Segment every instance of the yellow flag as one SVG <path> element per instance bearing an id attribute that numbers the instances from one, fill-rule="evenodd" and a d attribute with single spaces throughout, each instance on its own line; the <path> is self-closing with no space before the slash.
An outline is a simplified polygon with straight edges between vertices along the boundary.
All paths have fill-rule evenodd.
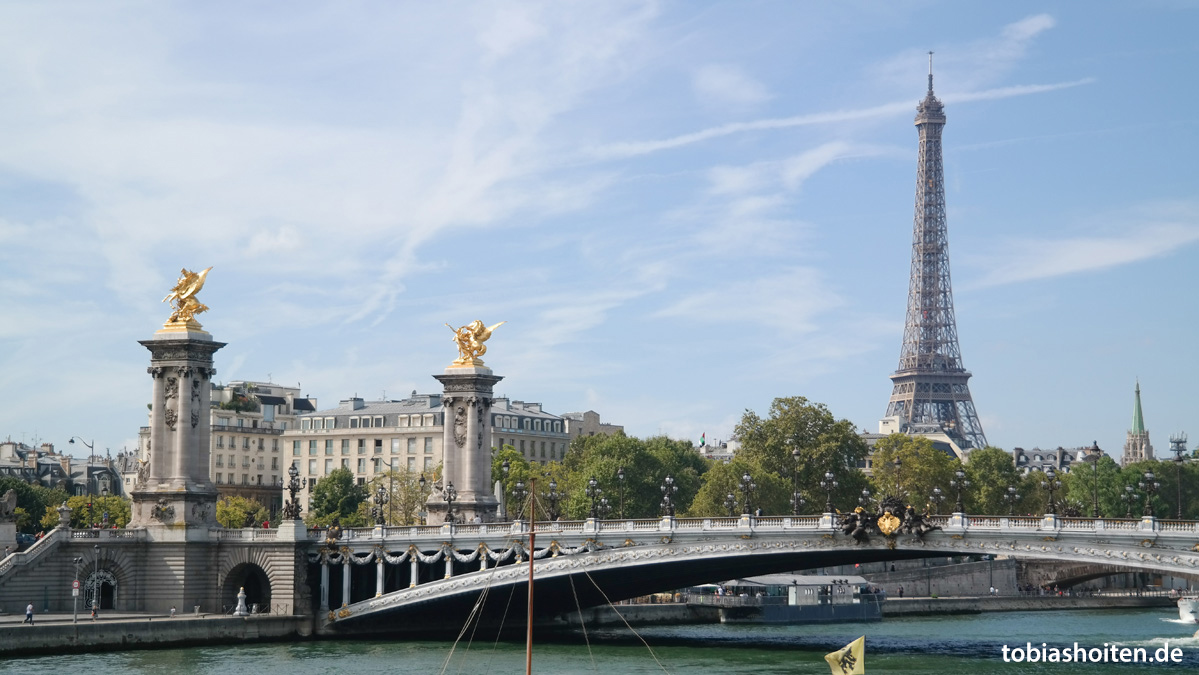
<path id="1" fill-rule="evenodd" d="M 825 658 L 830 666 L 832 675 L 864 675 L 864 645 L 865 637 L 863 636 L 837 651 L 827 654 Z"/>

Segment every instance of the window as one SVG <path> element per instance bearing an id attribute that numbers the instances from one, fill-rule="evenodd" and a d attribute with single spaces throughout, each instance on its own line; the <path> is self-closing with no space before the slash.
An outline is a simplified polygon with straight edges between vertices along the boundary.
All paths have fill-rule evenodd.
<path id="1" fill-rule="evenodd" d="M 311 458 L 308 462 L 308 472 L 309 476 L 315 476 L 317 469 L 316 462 L 318 461 Z M 308 485 L 313 485 L 315 482 L 315 480 L 310 480 Z"/>
<path id="2" fill-rule="evenodd" d="M 357 479 L 357 483 L 360 487 L 361 486 L 365 485 L 365 478 L 363 477 L 358 477 Z"/>
<path id="3" fill-rule="evenodd" d="M 317 455 L 317 440 L 309 440 L 308 445 L 309 455 Z"/>
<path id="4" fill-rule="evenodd" d="M 416 471 L 416 457 L 409 457 L 407 466 L 409 471 Z"/>
<path id="5" fill-rule="evenodd" d="M 258 439 L 258 450 L 260 451 L 264 450 L 264 439 L 259 438 L 261 439 Z"/>
<path id="6" fill-rule="evenodd" d="M 417 440 L 414 436 L 407 439 L 407 452 L 410 454 L 415 454 L 416 452 Z"/>
<path id="7" fill-rule="evenodd" d="M 365 454 L 365 439 L 361 438 L 357 440 L 357 450 L 358 454 Z"/>
<path id="8" fill-rule="evenodd" d="M 250 464 L 250 457 L 248 456 L 243 456 L 242 459 L 242 467 L 245 468 L 249 468 Z"/>
<path id="9" fill-rule="evenodd" d="M 333 468 L 333 464 L 334 460 L 330 459 L 325 459 L 324 470 L 325 476 L 332 472 Z"/>
<path id="10" fill-rule="evenodd" d="M 352 429 L 359 427 L 359 418 L 355 417 L 351 417 L 349 420 L 349 427 Z"/>
<path id="11" fill-rule="evenodd" d="M 331 417 L 327 417 L 325 420 L 325 429 L 330 430 L 335 429 L 336 425 L 335 418 Z"/>
<path id="12" fill-rule="evenodd" d="M 297 440 L 293 440 L 293 456 L 299 456 L 301 453 L 301 441 Z"/>
<path id="13" fill-rule="evenodd" d="M 541 440 L 540 445 L 540 456 L 542 459 L 546 458 L 546 442 Z"/>
<path id="14" fill-rule="evenodd" d="M 242 442 L 242 448 L 248 450 L 250 446 L 250 438 L 248 437 L 243 437 Z"/>
<path id="15" fill-rule="evenodd" d="M 358 460 L 357 469 L 358 473 L 365 473 L 366 467 L 366 463 L 364 458 L 359 458 Z"/>
<path id="16" fill-rule="evenodd" d="M 539 431 L 541 430 L 541 421 L 539 420 L 535 420 L 534 423 L 534 430 Z"/>
<path id="17" fill-rule="evenodd" d="M 425 454 L 433 454 L 433 437 L 424 437 L 424 450 Z"/>
<path id="18" fill-rule="evenodd" d="M 272 452 L 277 452 L 279 449 L 279 441 L 276 437 L 276 439 L 272 439 Z"/>
<path id="19" fill-rule="evenodd" d="M 360 424 L 360 428 L 367 428 L 371 427 L 371 417 L 362 417 Z"/>
<path id="20" fill-rule="evenodd" d="M 348 470 L 350 465 L 349 464 L 349 459 L 344 457 L 341 461 L 341 467 L 346 469 Z"/>
<path id="21" fill-rule="evenodd" d="M 341 439 L 341 455 L 350 455 L 350 439 Z"/>
<path id="22" fill-rule="evenodd" d="M 334 449 L 333 443 L 333 439 L 326 439 L 324 445 L 324 455 L 334 455 L 333 449 Z"/>
<path id="23" fill-rule="evenodd" d="M 428 470 L 432 468 L 433 464 L 432 463 L 433 458 L 426 456 L 424 459 L 424 469 Z"/>
<path id="24" fill-rule="evenodd" d="M 219 484 L 222 483 L 222 473 L 218 471 L 215 475 L 215 482 Z"/>
<path id="25" fill-rule="evenodd" d="M 311 421 L 306 418 L 301 419 L 301 430 L 309 430 L 311 427 Z"/>
<path id="26" fill-rule="evenodd" d="M 215 457 L 215 467 L 223 467 L 223 455 L 217 454 Z"/>
<path id="27" fill-rule="evenodd" d="M 224 439 L 223 435 L 218 435 L 216 439 L 216 447 L 219 448 L 223 448 L 224 446 Z"/>
<path id="28" fill-rule="evenodd" d="M 425 414 L 427 415 L 423 415 L 422 422 L 423 426 L 433 426 L 434 424 L 433 415 L 429 414 Z"/>
<path id="29" fill-rule="evenodd" d="M 382 454 L 383 450 L 383 443 L 382 439 L 374 439 L 374 454 L 379 455 L 377 454 Z"/>
<path id="30" fill-rule="evenodd" d="M 218 417 L 218 426 L 227 426 L 228 424 L 229 418 L 224 417 L 220 417 L 219 419 Z"/>
<path id="31" fill-rule="evenodd" d="M 240 428 L 245 426 L 244 425 L 244 419 L 243 419 L 239 417 L 236 421 L 236 426 Z"/>
<path id="32" fill-rule="evenodd" d="M 384 426 L 384 418 L 381 416 L 376 416 L 374 419 L 374 427 L 379 428 Z"/>
<path id="33" fill-rule="evenodd" d="M 400 438 L 392 438 L 390 445 L 391 450 L 391 454 L 395 455 L 400 453 Z"/>
<path id="34" fill-rule="evenodd" d="M 523 438 L 520 441 L 520 451 L 523 457 L 526 455 L 526 442 Z"/>
<path id="35" fill-rule="evenodd" d="M 242 479 L 241 482 L 242 485 L 247 485 L 248 483 L 248 474 L 243 473 L 241 476 Z"/>
<path id="36" fill-rule="evenodd" d="M 276 471 L 277 471 L 279 467 L 278 464 L 278 457 L 272 457 L 271 460 L 271 470 Z"/>
<path id="37" fill-rule="evenodd" d="M 397 426 L 402 427 L 409 427 L 409 417 L 406 415 L 400 415 L 397 420 Z"/>

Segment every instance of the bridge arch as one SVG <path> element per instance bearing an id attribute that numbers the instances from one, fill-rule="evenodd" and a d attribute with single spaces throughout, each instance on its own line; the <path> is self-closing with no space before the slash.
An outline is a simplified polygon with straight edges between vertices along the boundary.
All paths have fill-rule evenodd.
<path id="1" fill-rule="evenodd" d="M 218 576 L 219 604 L 226 613 L 231 612 L 237 606 L 239 589 L 245 588 L 247 609 L 257 604 L 261 611 L 271 611 L 273 599 L 280 585 L 278 581 L 280 577 L 276 559 L 269 551 L 262 547 L 242 546 L 225 550 Z"/>

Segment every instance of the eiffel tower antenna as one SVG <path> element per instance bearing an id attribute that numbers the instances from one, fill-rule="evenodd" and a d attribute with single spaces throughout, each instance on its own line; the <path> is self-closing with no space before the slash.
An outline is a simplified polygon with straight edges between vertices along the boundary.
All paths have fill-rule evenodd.
<path id="1" fill-rule="evenodd" d="M 905 328 L 898 369 L 892 376 L 893 390 L 887 410 L 887 418 L 898 418 L 909 433 L 945 432 L 963 449 L 986 447 L 986 440 L 967 385 L 971 374 L 962 365 L 954 312 L 949 260 L 941 136 L 946 119 L 942 102 L 936 98 L 933 89 L 932 55 L 929 51 L 929 81 L 927 96 L 918 103 L 915 121 L 919 137 L 919 147 L 910 281 Z"/>

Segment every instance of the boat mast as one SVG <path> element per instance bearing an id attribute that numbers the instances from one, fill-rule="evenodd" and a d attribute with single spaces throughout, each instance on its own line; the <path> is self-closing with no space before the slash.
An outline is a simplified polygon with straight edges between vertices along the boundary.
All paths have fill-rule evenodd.
<path id="1" fill-rule="evenodd" d="M 536 493 L 535 476 L 530 479 L 529 494 L 529 547 L 528 551 L 529 559 L 528 595 L 527 602 L 528 606 L 526 650 L 526 675 L 531 675 L 532 669 L 533 611 L 534 589 L 533 573 L 535 533 L 535 497 Z"/>

